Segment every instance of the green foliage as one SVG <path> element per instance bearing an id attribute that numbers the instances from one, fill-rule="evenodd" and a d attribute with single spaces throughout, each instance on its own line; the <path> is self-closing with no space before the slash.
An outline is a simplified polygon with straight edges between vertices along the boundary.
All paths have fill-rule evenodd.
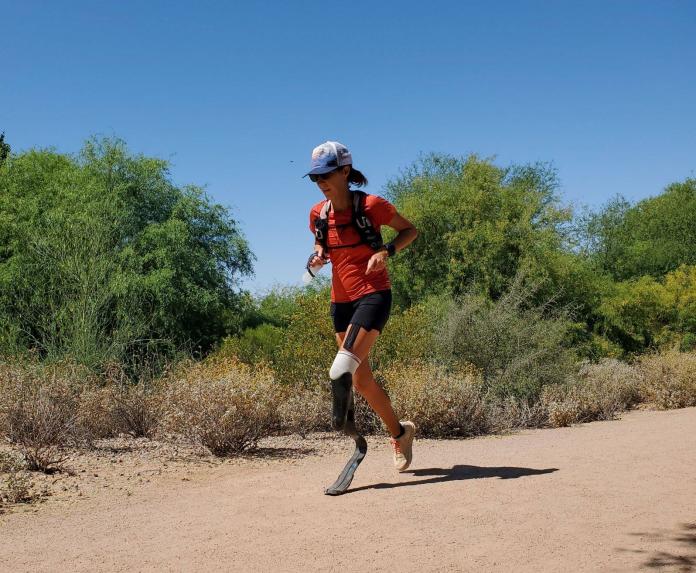
<path id="1" fill-rule="evenodd" d="M 438 326 L 443 322 L 449 303 L 447 296 L 443 295 L 438 296 L 433 295 L 404 310 L 394 309 L 384 330 L 375 344 L 372 356 L 373 369 L 379 369 L 395 365 L 408 365 L 414 363 L 423 364 L 433 359 L 433 336 Z"/>
<path id="2" fill-rule="evenodd" d="M 637 279 L 615 283 L 598 308 L 603 319 L 601 325 L 607 337 L 618 342 L 630 353 L 638 353 L 652 348 L 676 346 L 689 351 L 696 335 L 696 266 L 684 265 L 659 280 L 646 275 Z"/>
<path id="3" fill-rule="evenodd" d="M 1 352 L 33 347 L 44 357 L 54 359 L 68 355 L 91 366 L 157 351 L 171 354 L 180 346 L 207 349 L 226 333 L 230 313 L 241 305 L 238 287 L 239 276 L 250 273 L 253 255 L 227 210 L 211 201 L 199 187 L 177 187 L 171 182 L 166 161 L 130 154 L 121 140 L 89 140 L 78 157 L 34 150 L 12 157 L 0 175 L 0 334 Z"/>
<path id="4" fill-rule="evenodd" d="M 266 323 L 278 327 L 286 327 L 290 324 L 292 316 L 296 309 L 296 302 L 308 290 L 301 287 L 287 286 L 278 285 L 270 289 L 264 294 L 257 297 L 252 303 L 248 309 L 244 318 L 244 323 L 246 327 L 255 327 Z"/>
<path id="5" fill-rule="evenodd" d="M 665 276 L 665 295 L 669 306 L 674 309 L 676 316 L 672 326 L 675 332 L 682 333 L 692 339 L 696 336 L 696 265 L 692 266 L 684 265 Z"/>
<path id="6" fill-rule="evenodd" d="M 6 161 L 10 154 L 11 150 L 10 145 L 5 142 L 5 136 L 4 132 L 0 134 L 0 168 L 5 161 Z"/>
<path id="7" fill-rule="evenodd" d="M 332 323 L 329 312 L 330 288 L 327 284 L 319 287 L 306 289 L 284 288 L 273 289 L 255 303 L 248 322 L 252 324 L 241 333 L 226 339 L 218 352 L 223 356 L 233 356 L 248 364 L 264 362 L 271 365 L 275 372 L 276 379 L 283 384 L 313 388 L 326 382 L 328 370 L 336 350 L 336 346 Z"/>
<path id="8" fill-rule="evenodd" d="M 256 326 L 247 328 L 240 334 L 225 339 L 219 351 L 222 356 L 234 356 L 243 362 L 250 365 L 263 362 L 274 363 L 276 353 L 285 335 L 283 329 L 268 323 L 263 323 Z"/>
<path id="9" fill-rule="evenodd" d="M 664 292 L 661 284 L 651 277 L 646 276 L 633 281 L 619 282 L 614 285 L 613 292 L 604 299 L 600 307 L 600 312 L 604 315 L 606 324 L 609 328 L 608 335 L 618 339 L 624 348 L 630 352 L 636 352 L 656 344 L 663 326 L 667 320 L 668 310 L 665 305 Z"/>
<path id="10" fill-rule="evenodd" d="M 438 328 L 435 338 L 436 346 L 433 352 L 448 364 L 473 365 L 481 371 L 487 388 L 499 397 L 513 396 L 535 401 L 545 385 L 565 382 L 572 374 L 576 357 L 567 343 L 572 324 L 566 310 L 555 308 L 552 300 L 538 306 L 533 301 L 537 289 L 519 274 L 500 298 L 495 302 L 482 295 L 469 292 L 451 301 L 445 313 L 446 318 Z"/>
<path id="11" fill-rule="evenodd" d="M 303 386 L 309 388 L 327 383 L 327 374 L 337 349 L 331 318 L 329 314 L 329 292 L 327 288 L 320 290 L 309 290 L 296 299 L 296 306 L 290 318 L 290 324 L 284 331 L 284 336 L 274 355 L 274 369 L 278 380 L 283 383 Z"/>
<path id="12" fill-rule="evenodd" d="M 696 179 L 687 179 L 683 182 L 671 184 L 658 196 L 646 199 L 632 206 L 620 197 L 609 203 L 604 209 L 588 218 L 586 232 L 589 251 L 601 266 L 620 281 L 648 275 L 658 278 L 684 264 L 696 264 L 696 197 Z"/>
<path id="13" fill-rule="evenodd" d="M 562 227 L 570 218 L 570 210 L 559 208 L 557 193 L 556 171 L 543 164 L 502 168 L 473 156 L 464 159 L 440 155 L 429 155 L 415 163 L 401 177 L 387 184 L 388 195 L 403 215 L 414 223 L 419 231 L 419 239 L 391 264 L 392 282 L 397 303 L 405 307 L 431 294 L 446 292 L 456 296 L 469 291 L 473 284 L 481 292 L 495 298 L 501 294 L 522 263 L 544 266 L 547 254 L 559 249 L 563 241 Z"/>

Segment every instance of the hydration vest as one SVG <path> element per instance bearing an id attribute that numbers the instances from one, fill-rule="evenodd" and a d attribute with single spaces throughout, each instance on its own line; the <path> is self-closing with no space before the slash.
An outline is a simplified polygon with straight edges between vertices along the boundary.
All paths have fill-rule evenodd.
<path id="1" fill-rule="evenodd" d="M 342 225 L 336 225 L 337 228 L 353 225 L 360 236 L 360 242 L 348 245 L 343 245 L 331 248 L 345 248 L 357 246 L 361 244 L 366 244 L 375 251 L 379 250 L 383 245 L 383 240 L 381 234 L 375 230 L 371 222 L 364 212 L 364 208 L 366 193 L 362 191 L 351 190 L 352 200 L 351 223 Z M 330 201 L 326 200 L 321 208 L 319 217 L 315 218 L 315 237 L 317 242 L 323 246 L 326 252 L 328 249 L 328 215 L 332 206 Z"/>

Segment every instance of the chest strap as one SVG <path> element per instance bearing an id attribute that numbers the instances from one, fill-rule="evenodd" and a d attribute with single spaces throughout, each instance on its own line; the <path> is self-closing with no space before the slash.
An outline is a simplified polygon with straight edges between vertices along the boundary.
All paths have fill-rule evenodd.
<path id="1" fill-rule="evenodd" d="M 351 220 L 350 224 L 354 226 L 360 237 L 360 243 L 331 248 L 343 248 L 356 246 L 360 244 L 366 244 L 375 251 L 380 249 L 383 245 L 383 240 L 381 234 L 375 229 L 370 220 L 365 214 L 364 207 L 366 194 L 361 191 L 351 191 L 352 199 Z M 315 237 L 317 242 L 322 245 L 325 251 L 328 251 L 328 215 L 332 207 L 331 203 L 328 199 L 322 206 L 319 216 L 315 220 Z M 345 225 L 337 225 L 337 228 Z"/>

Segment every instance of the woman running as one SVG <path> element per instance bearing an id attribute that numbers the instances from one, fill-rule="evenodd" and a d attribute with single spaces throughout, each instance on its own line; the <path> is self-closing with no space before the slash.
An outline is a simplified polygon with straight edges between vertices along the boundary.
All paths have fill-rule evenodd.
<path id="1" fill-rule="evenodd" d="M 388 396 L 376 382 L 367 359 L 371 349 L 386 324 L 390 313 L 392 298 L 386 260 L 410 244 L 418 235 L 412 223 L 399 214 L 391 203 L 380 197 L 351 189 L 350 184 L 360 188 L 368 183 L 364 175 L 353 167 L 351 152 L 339 142 L 328 141 L 313 149 L 311 169 L 307 174 L 323 193 L 325 199 L 312 207 L 310 214 L 310 228 L 315 237 L 315 249 L 308 262 L 308 269 L 316 270 L 331 259 L 332 269 L 331 311 L 339 351 L 330 370 L 333 396 L 333 427 L 338 430 L 344 429 L 351 398 L 351 387 L 361 394 L 383 421 L 391 435 L 395 466 L 398 471 L 405 471 L 412 462 L 412 446 L 416 426 L 410 421 L 399 422 L 395 414 Z M 399 233 L 389 244 L 383 244 L 380 233 L 382 224 L 391 227 Z"/>

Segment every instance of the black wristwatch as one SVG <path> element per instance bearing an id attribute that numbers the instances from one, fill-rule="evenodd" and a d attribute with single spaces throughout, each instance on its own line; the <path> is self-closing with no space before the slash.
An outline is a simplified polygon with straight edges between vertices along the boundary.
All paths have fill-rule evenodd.
<path id="1" fill-rule="evenodd" d="M 390 242 L 384 245 L 385 248 L 389 257 L 390 257 L 394 256 L 396 252 L 396 248 L 394 244 Z"/>

